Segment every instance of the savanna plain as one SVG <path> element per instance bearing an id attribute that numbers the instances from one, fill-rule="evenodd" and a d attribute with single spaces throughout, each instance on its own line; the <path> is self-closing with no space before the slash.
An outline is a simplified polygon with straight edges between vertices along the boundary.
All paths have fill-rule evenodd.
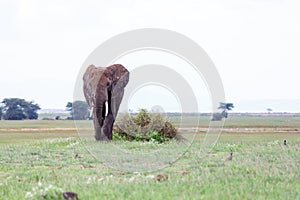
<path id="1" fill-rule="evenodd" d="M 216 144 L 206 156 L 200 157 L 199 153 L 206 134 L 206 129 L 210 118 L 206 116 L 200 116 L 199 127 L 195 127 L 198 118 L 194 116 L 186 117 L 181 125 L 181 129 L 187 132 L 194 131 L 195 135 L 194 141 L 178 160 L 168 167 L 154 171 L 142 172 L 127 172 L 121 169 L 113 169 L 104 164 L 87 151 L 84 141 L 80 139 L 73 121 L 62 120 L 6 121 L 0 121 L 0 199 L 63 199 L 62 192 L 73 192 L 77 194 L 79 199 L 214 199 L 300 199 L 300 115 L 266 115 L 262 116 L 254 115 L 232 115 L 226 121 L 222 132 Z M 116 147 L 120 146 L 125 149 L 145 148 L 150 151 L 161 147 L 167 144 L 152 142 L 132 142 L 116 140 L 112 142 Z M 86 121 L 78 121 L 83 128 Z"/>

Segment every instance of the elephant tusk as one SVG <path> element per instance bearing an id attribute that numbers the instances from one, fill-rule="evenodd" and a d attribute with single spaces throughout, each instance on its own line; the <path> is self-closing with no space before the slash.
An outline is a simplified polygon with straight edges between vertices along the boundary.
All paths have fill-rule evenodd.
<path id="1" fill-rule="evenodd" d="M 107 116 L 108 112 L 108 102 L 106 100 L 105 105 L 105 116 Z"/>
<path id="2" fill-rule="evenodd" d="M 91 107 L 89 118 L 90 117 L 91 118 L 93 116 L 94 106 Z"/>

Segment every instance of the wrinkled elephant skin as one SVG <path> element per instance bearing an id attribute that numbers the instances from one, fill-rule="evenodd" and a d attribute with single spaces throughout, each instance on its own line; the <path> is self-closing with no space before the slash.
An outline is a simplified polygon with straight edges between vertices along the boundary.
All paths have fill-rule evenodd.
<path id="1" fill-rule="evenodd" d="M 86 100 L 89 105 L 91 109 L 91 114 L 93 115 L 95 134 L 95 139 L 103 141 L 112 140 L 112 133 L 113 125 L 121 103 L 124 93 L 124 89 L 127 84 L 129 80 L 129 71 L 125 67 L 120 64 L 115 64 L 108 67 L 95 67 L 94 65 L 90 65 L 86 70 L 83 77 L 84 87 L 83 89 Z"/>

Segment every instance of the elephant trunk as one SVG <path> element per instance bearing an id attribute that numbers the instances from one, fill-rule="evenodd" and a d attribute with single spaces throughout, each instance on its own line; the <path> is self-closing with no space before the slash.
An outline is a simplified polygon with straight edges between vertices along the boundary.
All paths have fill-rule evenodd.
<path id="1" fill-rule="evenodd" d="M 106 116 L 105 117 L 106 111 L 106 105 L 105 105 L 107 101 L 105 101 L 100 105 L 95 107 L 93 113 L 94 124 L 95 134 L 95 138 L 97 141 L 100 140 L 108 140 L 108 139 L 107 135 L 105 135 L 102 129 Z"/>
<path id="2" fill-rule="evenodd" d="M 98 142 L 98 140 L 102 140 L 107 141 L 108 139 L 108 138 L 104 133 L 102 130 L 103 125 L 106 117 L 107 112 L 108 98 L 107 92 L 102 93 L 98 93 L 96 92 L 96 94 L 93 100 L 93 102 L 95 102 L 92 109 L 93 109 L 93 115 L 95 134 L 95 138 Z M 96 91 L 106 91 L 107 89 L 104 87 L 100 85 L 99 85 Z"/>
<path id="3" fill-rule="evenodd" d="M 111 92 L 110 90 L 108 93 L 108 107 L 107 114 L 105 117 L 103 125 L 101 130 L 107 138 L 108 140 L 112 140 L 112 136 L 113 126 L 116 117 L 123 97 L 124 91 L 124 89 L 118 90 L 120 89 L 114 90 L 114 87 Z"/>

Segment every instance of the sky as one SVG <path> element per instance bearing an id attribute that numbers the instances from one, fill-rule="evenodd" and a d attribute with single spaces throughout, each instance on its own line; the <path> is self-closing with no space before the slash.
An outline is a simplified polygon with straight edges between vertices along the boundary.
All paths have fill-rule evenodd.
<path id="1" fill-rule="evenodd" d="M 16 0 L 0 0 L 0 76 L 0 99 L 12 97 L 23 98 L 27 100 L 33 100 L 44 109 L 64 109 L 68 101 L 72 101 L 76 78 L 85 60 L 94 49 L 108 39 L 118 34 L 135 29 L 144 28 L 159 28 L 172 30 L 185 35 L 199 44 L 207 53 L 214 63 L 221 77 L 224 87 L 227 102 L 245 102 L 271 100 L 286 100 L 300 103 L 300 93 L 298 87 L 300 83 L 300 61 L 299 57 L 300 49 L 300 2 L 296 0 L 190 0 L 183 1 L 175 0 L 134 0 L 88 1 L 68 0 L 64 1 Z M 141 90 L 132 100 L 131 105 L 137 108 L 144 105 L 155 105 L 160 103 L 147 102 L 150 98 L 144 98 Z M 208 95 L 204 103 L 203 110 L 210 108 Z M 161 96 L 161 104 L 167 106 L 163 102 L 167 97 Z M 175 108 L 171 106 L 164 109 L 171 110 Z M 167 91 L 161 91 L 163 93 L 167 95 Z"/>

